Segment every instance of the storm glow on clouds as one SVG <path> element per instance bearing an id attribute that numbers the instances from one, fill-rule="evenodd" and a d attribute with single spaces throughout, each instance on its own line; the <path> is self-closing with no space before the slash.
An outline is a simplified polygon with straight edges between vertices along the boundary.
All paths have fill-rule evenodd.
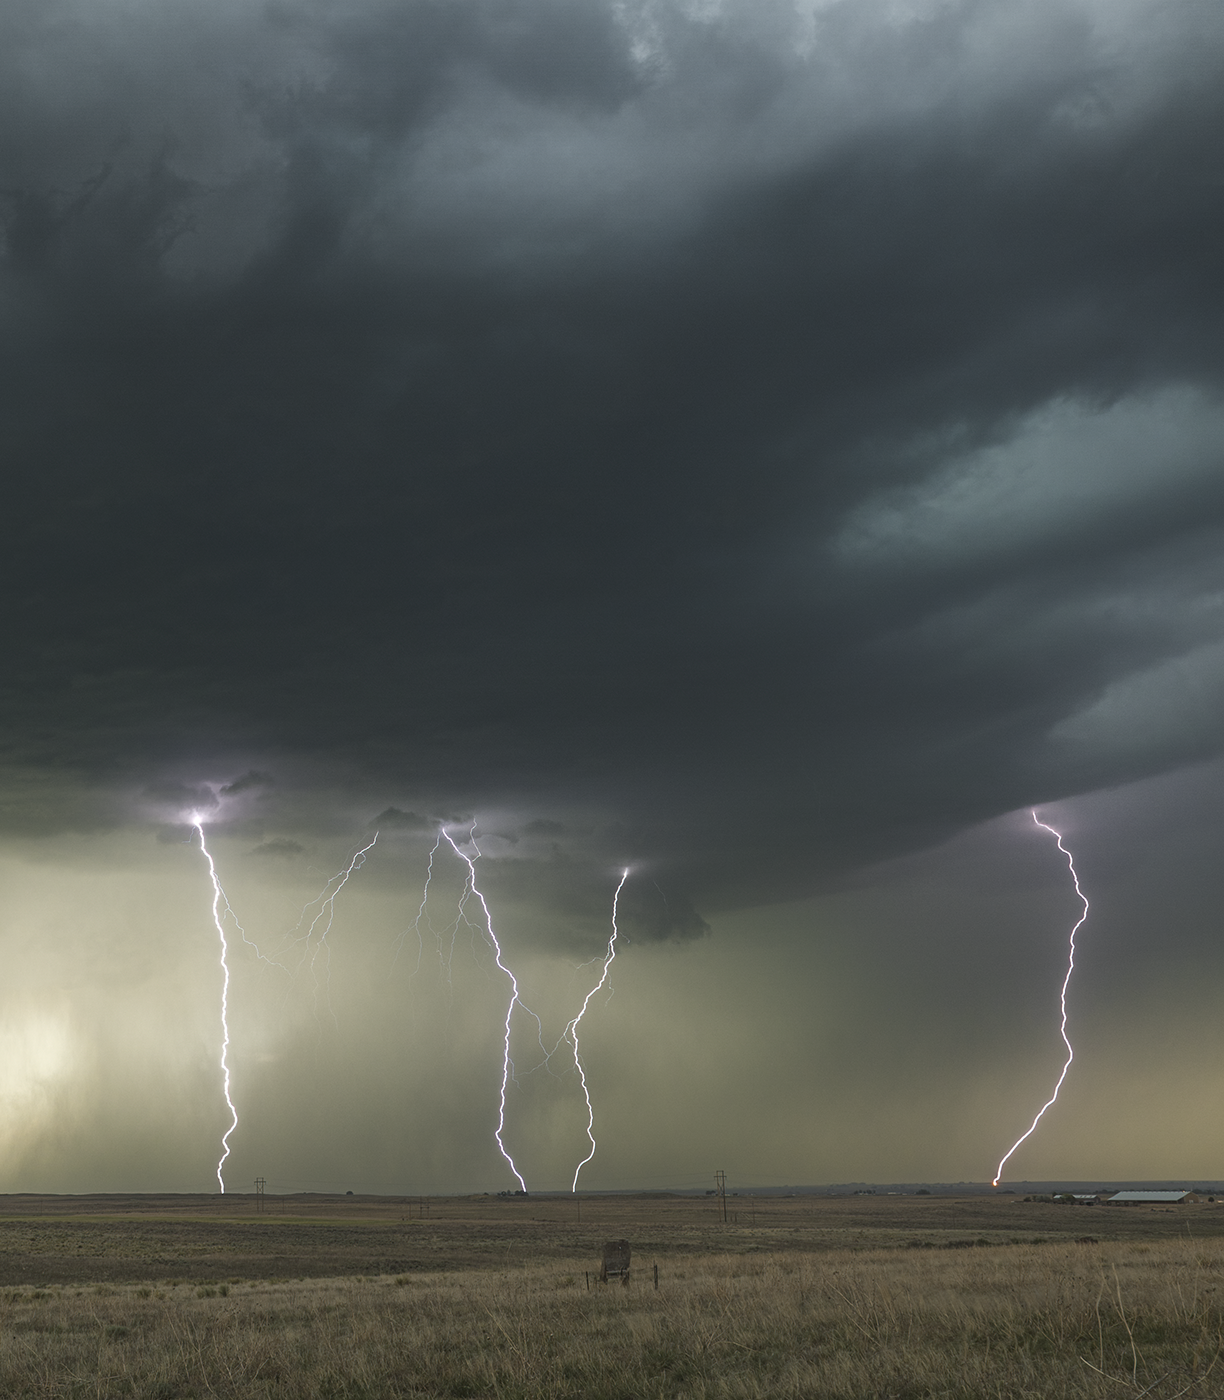
<path id="1" fill-rule="evenodd" d="M 449 922 L 463 891 L 463 862 L 438 862 L 426 921 L 416 922 L 438 829 L 479 831 L 481 884 L 524 997 L 555 1044 L 598 976 L 617 882 L 627 866 L 615 973 L 583 1019 L 581 1051 L 600 1139 L 583 1187 L 869 1179 L 986 1179 L 1062 1064 L 1056 1003 L 1075 897 L 1030 808 L 1064 832 L 1094 906 L 1070 991 L 1077 1053 L 1057 1104 L 1007 1167 L 1019 1177 L 1221 1176 L 1224 954 L 1218 934 L 1224 801 L 1224 11 L 1135 0 L 831 0 L 827 3 L 648 0 L 281 0 L 267 4 L 14 0 L 0 16 L 0 441 L 5 473 L 0 602 L 0 1190 L 211 1189 L 224 1124 L 213 890 L 190 823 L 204 819 L 219 877 L 252 942 L 230 941 L 229 1058 L 237 1114 L 226 1185 L 480 1191 L 513 1185 L 493 1137 L 507 987 L 478 928 Z M 565 1188 L 587 1147 L 587 1109 L 571 1056 L 509 1083 L 506 1142 L 531 1185 Z M 328 984 L 261 959 L 377 829 L 379 841 L 334 902 Z M 535 1032 L 515 1021 L 516 1066 Z"/>

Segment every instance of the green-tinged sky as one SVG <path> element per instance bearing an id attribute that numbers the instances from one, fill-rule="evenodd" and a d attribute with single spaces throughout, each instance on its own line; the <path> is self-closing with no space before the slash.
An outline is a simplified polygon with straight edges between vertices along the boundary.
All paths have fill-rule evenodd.
<path id="1" fill-rule="evenodd" d="M 508 992 L 474 896 L 450 939 L 471 857 L 523 1004 L 514 1010 L 504 1144 L 530 1186 L 566 1187 L 589 1145 L 571 1046 L 534 1071 L 599 978 L 620 874 L 620 952 L 580 1031 L 599 1140 L 584 1186 L 924 1179 L 985 1180 L 1049 1095 L 1064 1060 L 1057 1005 L 1078 905 L 1066 860 L 1030 811 L 1064 832 L 1091 904 L 1066 1002 L 1075 1055 L 1059 1101 L 1007 1165 L 1014 1178 L 1223 1177 L 1219 854 L 1224 817 L 1224 9 L 1133 0 L 278 0 L 277 4 L 12 0 L 0 26 L 0 1190 L 212 1189 L 227 1115 L 221 1083 L 221 963 L 198 817 L 232 905 L 229 1067 L 237 1112 L 226 1184 L 441 1191 L 515 1186 L 494 1138 Z M 309 904 L 378 831 L 378 840 L 336 898 L 326 947 Z"/>
<path id="2" fill-rule="evenodd" d="M 584 1187 L 703 1186 L 719 1168 L 743 1185 L 868 1180 L 983 1180 L 1046 1099 L 1063 1061 L 1057 1009 L 1070 929 L 1081 909 L 1056 842 L 1021 811 L 972 828 L 941 846 L 858 870 L 830 890 L 798 900 L 723 909 L 691 938 L 660 938 L 641 911 L 659 870 L 633 862 L 621 896 L 617 957 L 578 1030 L 600 1146 L 580 1178 Z M 272 789 L 244 794 L 245 816 L 204 828 L 236 919 L 223 918 L 230 950 L 229 1061 L 239 1122 L 224 1173 L 228 1189 L 337 1189 L 440 1192 L 517 1186 L 495 1142 L 509 980 L 496 968 L 479 905 L 458 916 L 468 868 L 445 843 L 435 854 L 424 916 L 419 919 L 434 834 L 385 828 L 328 909 L 318 903 L 371 833 L 279 836 Z M 7 840 L 0 861 L 5 899 L 1 1190 L 211 1190 L 227 1115 L 220 1081 L 220 951 L 207 866 L 195 832 L 133 824 L 105 832 Z M 1081 931 L 1068 1005 L 1076 1057 L 1058 1103 L 1017 1157 L 1010 1179 L 1216 1177 L 1222 1133 L 1211 1107 L 1224 1050 L 1217 1009 L 1224 964 L 1214 924 L 1224 807 L 1215 766 L 1041 809 L 1064 833 L 1092 907 Z M 591 829 L 553 821 L 545 834 L 502 810 L 475 869 L 509 967 L 551 1050 L 602 973 L 619 870 L 584 858 Z M 530 1188 L 565 1189 L 588 1151 L 586 1106 L 567 1042 L 543 1065 L 536 1021 L 516 1008 L 504 1141 Z"/>

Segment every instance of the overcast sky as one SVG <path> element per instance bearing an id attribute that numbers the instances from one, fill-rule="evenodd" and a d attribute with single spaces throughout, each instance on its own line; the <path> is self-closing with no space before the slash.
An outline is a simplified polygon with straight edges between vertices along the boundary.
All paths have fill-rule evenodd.
<path id="1" fill-rule="evenodd" d="M 1224 1176 L 1221 899 L 1224 895 L 1224 11 L 1209 0 L 267 0 L 9 0 L 0 14 L 0 571 L 0 1189 L 211 1189 L 226 1114 L 220 1087 L 220 972 L 207 869 L 191 819 L 201 817 L 234 911 L 230 1064 L 240 1121 L 226 1183 L 389 1190 L 495 1190 L 515 1185 L 493 1143 L 507 987 L 480 928 L 451 929 L 466 867 L 443 845 L 423 922 L 417 917 L 437 829 L 477 833 L 480 878 L 509 962 L 554 1044 L 598 975 L 622 869 L 620 956 L 582 1031 L 600 1142 L 584 1186 L 891 1179 L 983 1180 L 1045 1099 L 1062 1063 L 1056 1004 L 1077 904 L 1065 860 L 1029 810 L 1065 830 L 1092 907 L 1068 1004 L 1077 1053 L 1062 1100 L 1008 1169 L 1016 1178 Z M 564 1056 L 509 1087 L 506 1134 L 531 1186 L 566 1187 L 586 1145 L 581 1087 Z M 291 940 L 301 910 L 377 831 L 379 841 L 336 899 L 328 949 Z M 534 1024 L 515 1013 L 515 1063 L 529 1068 Z"/>

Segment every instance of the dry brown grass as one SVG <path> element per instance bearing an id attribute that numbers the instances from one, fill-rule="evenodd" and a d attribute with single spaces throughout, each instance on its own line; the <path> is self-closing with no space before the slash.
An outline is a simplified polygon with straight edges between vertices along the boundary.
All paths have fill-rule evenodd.
<path id="1" fill-rule="evenodd" d="M 819 1397 L 823 1400 L 935 1397 L 1206 1397 L 1224 1394 L 1220 1293 L 1224 1248 L 1183 1240 L 998 1245 L 955 1250 L 902 1248 L 676 1256 L 664 1264 L 656 1292 L 647 1266 L 638 1268 L 630 1287 L 585 1285 L 589 1256 L 513 1267 L 346 1279 L 26 1287 L 0 1292 L 0 1393 L 7 1397 L 212 1397 L 344 1400 L 447 1396 L 616 1400 L 643 1397 Z"/>
<path id="2" fill-rule="evenodd" d="M 1087 1233 L 1108 1241 L 1186 1237 L 1224 1240 L 1224 1204 L 1187 1206 L 1172 1210 L 1128 1209 L 1029 1203 L 1007 1197 L 854 1197 L 732 1198 L 726 1225 L 716 1202 L 704 1197 L 661 1196 L 533 1197 L 517 1200 L 486 1196 L 432 1199 L 328 1196 L 269 1198 L 261 1215 L 250 1197 L 228 1196 L 0 1197 L 0 1285 L 217 1278 L 300 1278 L 564 1263 L 585 1255 L 597 1263 L 602 1240 L 630 1238 L 638 1258 L 665 1263 L 687 1255 L 817 1253 L 853 1248 L 1074 1239 Z"/>
<path id="3" fill-rule="evenodd" d="M 818 1397 L 822 1400 L 1011 1397 L 1188 1400 L 1224 1395 L 1219 1280 L 1224 1274 L 1224 1207 L 1205 1205 L 1166 1211 L 1084 1208 L 996 1198 L 805 1198 L 733 1201 L 725 1226 L 715 1203 L 701 1198 L 635 1197 L 498 1199 L 289 1198 L 259 1215 L 248 1197 L 0 1198 L 0 1397 L 114 1397 L 363 1400 L 455 1396 L 603 1400 L 654 1397 Z M 633 1241 L 636 1272 L 629 1288 L 594 1283 L 602 1240 L 624 1236 Z"/>

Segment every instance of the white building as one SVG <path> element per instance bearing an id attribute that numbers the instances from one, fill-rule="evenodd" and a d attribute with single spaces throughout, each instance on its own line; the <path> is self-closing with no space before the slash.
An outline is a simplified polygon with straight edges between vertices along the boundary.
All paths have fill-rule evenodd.
<path id="1" fill-rule="evenodd" d="M 1175 1204 L 1195 1201 L 1199 1199 L 1192 1191 L 1127 1191 L 1119 1192 L 1108 1198 L 1107 1203 L 1112 1204 Z"/>

